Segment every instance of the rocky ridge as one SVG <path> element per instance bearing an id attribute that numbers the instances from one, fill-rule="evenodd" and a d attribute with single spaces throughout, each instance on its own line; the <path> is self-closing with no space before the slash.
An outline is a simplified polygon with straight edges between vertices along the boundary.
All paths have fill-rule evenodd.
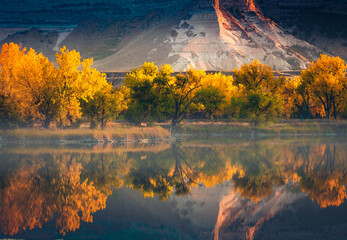
<path id="1" fill-rule="evenodd" d="M 190 0 L 176 1 L 168 0 L 126 1 L 122 0 L 114 1 L 95 1 L 79 0 L 73 4 L 62 1 L 58 3 L 41 4 L 23 5 L 23 10 L 11 8 L 11 3 L 0 11 L 5 17 L 0 23 L 0 41 L 5 42 L 20 42 L 27 47 L 33 47 L 38 51 L 42 51 L 53 60 L 56 51 L 63 45 L 80 51 L 83 57 L 93 57 L 97 68 L 102 71 L 127 71 L 140 65 L 145 61 L 152 61 L 159 65 L 164 64 L 172 64 L 175 71 L 183 71 L 191 67 L 208 70 L 231 70 L 256 58 L 278 70 L 289 70 L 305 68 L 310 61 L 318 58 L 323 51 L 312 44 L 294 37 L 290 31 L 281 27 L 269 18 L 270 10 L 264 14 L 265 3 L 257 3 L 252 0 Z M 28 0 L 15 0 L 26 3 Z"/>

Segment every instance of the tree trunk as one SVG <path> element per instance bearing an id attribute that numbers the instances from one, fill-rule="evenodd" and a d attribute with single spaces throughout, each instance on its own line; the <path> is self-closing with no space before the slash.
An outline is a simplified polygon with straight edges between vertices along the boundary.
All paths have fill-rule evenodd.
<path id="1" fill-rule="evenodd" d="M 47 129 L 49 128 L 51 121 L 51 119 L 46 119 L 42 122 L 42 126 Z"/>

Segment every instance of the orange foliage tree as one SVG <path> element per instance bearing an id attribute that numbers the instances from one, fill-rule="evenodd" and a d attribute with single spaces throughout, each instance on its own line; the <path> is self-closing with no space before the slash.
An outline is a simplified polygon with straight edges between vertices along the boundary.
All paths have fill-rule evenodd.
<path id="1" fill-rule="evenodd" d="M 7 107 L 7 113 L 2 113 L 10 119 L 15 119 L 27 125 L 30 125 L 34 119 L 40 120 L 44 124 L 51 119 L 54 111 L 52 108 L 53 103 L 52 94 L 52 85 L 55 81 L 55 67 L 48 59 L 41 54 L 38 54 L 32 49 L 26 52 L 26 48 L 22 49 L 16 44 L 11 43 L 9 44 L 3 44 L 0 56 L 0 94 L 2 98 L 2 108 Z"/>
<path id="2" fill-rule="evenodd" d="M 80 225 L 80 221 L 91 222 L 93 219 L 91 214 L 106 207 L 106 195 L 95 188 L 94 184 L 86 179 L 82 182 L 80 178 L 82 168 L 80 163 L 74 161 L 70 162 L 72 156 L 63 157 L 51 155 L 52 159 L 43 159 L 38 156 L 34 156 L 36 159 L 27 158 L 21 168 L 10 176 L 10 181 L 0 191 L 0 223 L 1 231 L 7 235 L 13 235 L 17 233 L 21 230 L 32 229 L 36 227 L 41 228 L 43 224 L 47 222 L 57 215 L 56 226 L 63 235 L 67 232 L 76 230 Z M 48 166 L 46 160 L 53 160 L 53 166 Z"/>

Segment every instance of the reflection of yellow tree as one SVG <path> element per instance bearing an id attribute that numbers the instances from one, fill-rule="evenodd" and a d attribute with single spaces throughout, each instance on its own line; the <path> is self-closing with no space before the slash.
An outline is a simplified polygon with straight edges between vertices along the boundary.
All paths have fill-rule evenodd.
<path id="1" fill-rule="evenodd" d="M 345 186 L 347 178 L 345 162 L 346 150 L 344 145 L 333 143 L 335 144 L 323 144 L 292 146 L 293 145 L 281 147 L 282 155 L 285 156 L 281 161 L 281 172 L 286 179 L 297 183 L 301 188 L 305 192 L 323 208 L 330 206 L 337 206 L 341 205 L 346 197 L 346 193 Z"/>
<path id="2" fill-rule="evenodd" d="M 80 227 L 80 220 L 87 222 L 92 222 L 93 219 L 91 214 L 106 207 L 106 195 L 95 189 L 92 182 L 88 184 L 88 179 L 81 183 L 80 180 L 81 168 L 81 164 L 76 164 L 68 166 L 62 164 L 59 181 L 57 185 L 53 186 L 59 188 L 55 190 L 58 192 L 57 207 L 58 216 L 56 222 L 57 227 L 60 229 L 60 233 L 64 234 L 69 231 L 74 231 Z"/>
<path id="3" fill-rule="evenodd" d="M 273 192 L 274 185 L 284 185 L 284 178 L 278 164 L 278 160 L 281 156 L 281 152 L 278 147 L 272 144 L 266 145 L 260 142 L 258 142 L 239 147 L 234 154 L 235 158 L 233 161 L 238 162 L 242 165 L 242 168 L 245 174 L 241 175 L 239 173 L 235 174 L 232 178 L 235 184 L 235 191 L 240 191 L 241 196 L 248 198 L 255 202 L 259 202 L 263 198 L 271 196 Z"/>
<path id="4" fill-rule="evenodd" d="M 16 155 L 17 160 L 10 163 L 20 162 L 20 167 L 6 171 L 6 180 L 0 186 L 0 226 L 3 233 L 10 235 L 16 234 L 22 229 L 31 229 L 39 227 L 56 216 L 56 225 L 62 234 L 76 230 L 82 221 L 91 222 L 93 213 L 105 207 L 106 197 L 112 193 L 112 187 L 120 188 L 123 184 L 123 179 L 127 186 L 140 192 L 147 197 L 157 196 L 161 200 L 165 200 L 173 193 L 177 195 L 189 194 L 193 186 L 200 184 L 210 187 L 232 178 L 235 184 L 236 191 L 240 191 L 241 195 L 255 202 L 272 195 L 274 186 L 283 184 L 287 181 L 293 181 L 314 200 L 322 207 L 333 206 L 338 206 L 343 203 L 346 196 L 345 186 L 347 179 L 345 160 L 346 153 L 345 145 L 334 144 L 330 145 L 319 144 L 303 146 L 274 144 L 268 145 L 262 143 L 248 144 L 241 144 L 204 146 L 182 146 L 173 144 L 171 149 L 154 152 L 103 153 L 81 154 L 77 153 L 51 154 Z M 2 159 L 11 157 L 0 154 Z"/>
<path id="5" fill-rule="evenodd" d="M 218 172 L 217 174 L 209 175 L 202 172 L 199 177 L 199 181 L 207 187 L 212 187 L 216 185 L 217 184 L 221 184 L 225 181 L 229 181 L 233 176 L 237 174 L 240 176 L 244 176 L 244 173 L 242 167 L 238 166 L 231 166 L 230 163 L 227 163 L 227 164 L 223 170 L 223 171 Z"/>
<path id="6" fill-rule="evenodd" d="M 13 235 L 19 232 L 20 229 L 33 229 L 35 226 L 41 228 L 43 224 L 52 219 L 54 215 L 57 215 L 56 226 L 60 229 L 60 233 L 64 235 L 66 232 L 76 230 L 79 226 L 81 221 L 91 222 L 93 218 L 91 214 L 106 207 L 106 195 L 97 190 L 92 183 L 87 180 L 81 181 L 80 177 L 81 173 L 81 164 L 74 161 L 66 161 L 66 159 L 61 159 L 57 166 L 47 166 L 46 161 L 52 160 L 52 155 L 35 161 L 30 158 L 26 159 L 26 163 L 15 173 L 10 178 L 8 184 L 1 190 L 0 207 L 2 213 L 0 219 L 1 230 L 4 234 Z"/>
<path id="7" fill-rule="evenodd" d="M 163 151 L 156 153 L 147 153 L 144 158 L 141 153 L 137 153 L 129 154 L 129 161 L 134 161 L 129 171 L 124 178 L 126 185 L 130 188 L 138 191 L 142 193 L 146 197 L 154 197 L 155 194 L 160 200 L 165 201 L 171 194 L 173 190 L 172 178 L 173 174 L 172 165 L 172 156 L 168 153 L 171 151 Z M 138 159 L 139 161 L 134 160 Z"/>
<path id="8" fill-rule="evenodd" d="M 243 175 L 243 170 L 237 165 L 231 166 L 229 159 L 221 158 L 219 152 L 210 147 L 182 147 L 177 144 L 172 144 L 171 151 L 165 151 L 155 154 L 147 155 L 145 159 L 141 159 L 139 162 L 135 162 L 130 171 L 125 177 L 127 186 L 131 188 L 139 191 L 146 197 L 154 197 L 155 194 L 161 200 L 165 200 L 173 193 L 178 196 L 185 195 L 191 193 L 191 188 L 199 184 L 203 184 L 208 187 L 212 187 L 216 184 L 220 184 L 230 179 L 237 172 Z"/>
<path id="9" fill-rule="evenodd" d="M 302 180 L 301 186 L 303 191 L 307 192 L 312 199 L 317 201 L 321 208 L 325 208 L 329 206 L 339 206 L 343 203 L 345 198 L 347 197 L 346 192 L 345 185 L 340 181 L 343 177 L 342 174 L 336 174 L 332 175 L 328 174 L 322 174 L 316 173 L 316 175 L 310 177 Z"/>
<path id="10" fill-rule="evenodd" d="M 346 173 L 344 169 L 336 168 L 335 161 L 336 163 L 336 145 L 330 146 L 332 145 L 327 144 L 324 149 L 323 156 L 322 156 L 316 158 L 321 160 L 313 165 L 307 154 L 305 161 L 306 165 L 301 173 L 302 175 L 302 179 L 300 184 L 303 191 L 307 192 L 312 199 L 312 200 L 316 200 L 320 207 L 324 208 L 330 206 L 340 206 L 344 201 L 347 196 L 345 186 L 346 177 Z"/>

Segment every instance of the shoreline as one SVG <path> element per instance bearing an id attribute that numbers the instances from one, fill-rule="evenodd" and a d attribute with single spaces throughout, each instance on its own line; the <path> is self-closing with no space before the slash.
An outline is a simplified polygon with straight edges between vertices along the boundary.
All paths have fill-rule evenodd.
<path id="1" fill-rule="evenodd" d="M 141 127 L 125 123 L 111 123 L 108 127 L 103 130 L 97 129 L 90 129 L 85 125 L 78 129 L 60 129 L 54 128 L 46 129 L 37 126 L 30 128 L 23 128 L 8 130 L 0 130 L 0 144 L 22 145 L 23 144 L 62 145 L 79 144 L 83 145 L 118 144 L 136 143 L 145 144 L 153 144 L 161 142 L 173 142 L 183 140 L 189 138 L 224 138 L 247 139 L 257 139 L 279 137 L 314 137 L 312 136 L 324 137 L 347 136 L 347 120 L 305 120 L 302 122 L 299 120 L 290 120 L 280 121 L 276 123 L 268 123 L 255 125 L 251 123 L 247 122 L 213 121 L 192 120 L 188 121 L 186 120 L 176 128 L 172 135 L 170 135 L 168 123 L 155 124 L 148 127 Z"/>

